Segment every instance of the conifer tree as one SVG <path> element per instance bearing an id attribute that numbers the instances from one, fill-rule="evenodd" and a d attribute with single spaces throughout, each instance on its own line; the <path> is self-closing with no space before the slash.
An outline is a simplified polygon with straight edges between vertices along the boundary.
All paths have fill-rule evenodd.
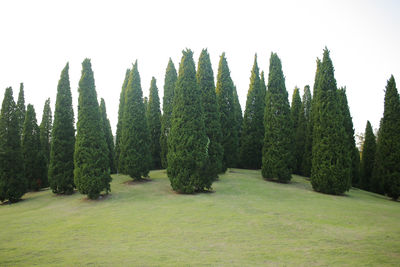
<path id="1" fill-rule="evenodd" d="M 0 116 L 0 201 L 8 200 L 11 202 L 17 202 L 25 194 L 27 187 L 27 182 L 24 176 L 23 169 L 23 161 L 21 149 L 21 136 L 19 130 L 19 112 L 16 103 L 14 102 L 12 88 L 8 87 L 5 91 L 5 93 L 2 104 Z"/>
<path id="2" fill-rule="evenodd" d="M 292 167 L 293 139 L 293 127 L 290 115 L 290 107 L 288 99 L 288 94 L 285 85 L 285 79 L 283 74 L 281 62 L 276 53 L 271 53 L 269 70 L 268 85 L 268 90 L 266 96 L 266 105 L 264 119 L 265 132 L 262 159 L 262 176 L 267 179 L 273 179 L 282 182 L 289 182 L 291 178 Z"/>
<path id="3" fill-rule="evenodd" d="M 238 117 L 238 112 L 235 106 L 234 89 L 234 85 L 230 75 L 230 71 L 226 60 L 225 53 L 223 53 L 220 58 L 218 70 L 216 90 L 217 100 L 220 112 L 222 136 L 221 143 L 224 149 L 223 166 L 222 170 L 225 171 L 227 167 L 236 167 L 238 163 L 239 147 L 238 127 L 237 118 L 235 118 L 235 113 Z"/>
<path id="4" fill-rule="evenodd" d="M 158 89 L 156 83 L 156 78 L 152 77 L 150 89 L 149 100 L 147 110 L 147 118 L 150 135 L 150 151 L 152 160 L 151 167 L 153 169 L 161 169 L 161 149 L 160 145 L 161 125 L 161 118 L 160 101 L 158 93 Z"/>
<path id="5" fill-rule="evenodd" d="M 193 58 L 193 52 L 190 50 L 185 50 L 182 57 L 179 68 L 179 74 L 175 90 L 174 103 L 171 120 L 171 130 L 168 139 L 168 166 L 167 171 L 173 190 L 182 193 L 191 193 L 210 189 L 213 179 L 208 175 L 209 151 L 210 140 L 206 134 L 201 103 L 201 93 L 197 86 L 195 64 Z"/>
<path id="6" fill-rule="evenodd" d="M 257 55 L 255 55 L 253 67 L 251 73 L 249 89 L 248 91 L 246 105 L 243 121 L 243 126 L 241 135 L 240 152 L 240 159 L 241 167 L 248 169 L 260 169 L 262 162 L 262 149 L 264 138 L 264 132 L 265 132 L 263 123 L 265 106 L 265 92 L 263 92 L 264 87 L 261 83 L 257 61 Z"/>
<path id="7" fill-rule="evenodd" d="M 18 96 L 17 105 L 18 116 L 19 124 L 19 130 L 21 135 L 22 135 L 24 120 L 25 122 L 25 115 L 26 111 L 24 93 L 24 84 L 22 83 L 20 83 L 20 87 Z"/>
<path id="8" fill-rule="evenodd" d="M 375 153 L 373 169 L 370 186 L 370 191 L 380 194 L 384 194 L 384 184 L 383 179 L 380 175 L 382 172 L 383 161 L 385 160 L 382 155 L 380 150 L 382 146 L 379 145 L 383 121 L 383 116 L 380 121 L 380 125 L 376 138 L 376 153 Z"/>
<path id="9" fill-rule="evenodd" d="M 234 122 L 237 133 L 237 145 L 238 143 L 237 150 L 238 155 L 237 157 L 237 161 L 236 165 L 231 167 L 235 167 L 240 168 L 240 156 L 241 138 L 243 123 L 243 115 L 237 92 L 237 89 L 235 85 L 233 87 L 233 109 L 235 121 Z M 225 173 L 225 170 L 221 171 Z"/>
<path id="10" fill-rule="evenodd" d="M 400 195 L 400 114 L 400 101 L 394 77 L 392 75 L 387 83 L 385 94 L 384 107 L 384 112 L 378 136 L 377 147 L 377 151 L 373 176 L 375 181 L 380 181 L 383 185 L 383 189 L 386 194 L 394 200 L 398 199 Z"/>
<path id="11" fill-rule="evenodd" d="M 101 98 L 100 109 L 101 118 L 102 122 L 102 127 L 105 137 L 108 150 L 108 156 L 110 172 L 112 174 L 116 173 L 115 157 L 115 153 L 113 136 L 109 119 L 108 119 L 107 115 L 105 102 L 103 98 Z"/>
<path id="12" fill-rule="evenodd" d="M 299 88 L 296 86 L 293 92 L 292 98 L 291 109 L 291 119 L 293 123 L 294 143 L 294 148 L 293 153 L 294 151 L 293 162 L 293 173 L 297 174 L 301 174 L 301 168 L 302 158 L 304 151 L 304 143 L 303 136 L 300 135 L 301 131 L 300 127 L 304 127 L 302 126 L 304 120 L 301 116 L 302 103 L 300 96 Z"/>
<path id="13" fill-rule="evenodd" d="M 118 118 L 115 145 L 115 165 L 119 173 L 119 164 L 120 148 L 120 144 L 122 136 L 123 115 L 124 111 L 125 97 L 126 93 L 126 89 L 128 82 L 131 69 L 127 69 L 125 74 L 125 78 L 122 87 L 119 101 Z"/>
<path id="14" fill-rule="evenodd" d="M 204 123 L 206 126 L 205 130 L 207 136 L 210 141 L 208 149 L 209 163 L 207 168 L 209 172 L 208 175 L 213 179 L 217 179 L 219 173 L 223 171 L 222 165 L 223 155 L 223 148 L 221 144 L 221 140 L 222 136 L 221 133 L 220 116 L 216 96 L 214 80 L 214 76 L 210 59 L 207 49 L 203 49 L 199 58 L 196 76 L 198 88 L 200 90 L 202 107 L 204 114 Z"/>
<path id="15" fill-rule="evenodd" d="M 347 135 L 344 125 L 344 116 L 340 109 L 341 108 L 339 96 L 336 85 L 336 81 L 334 77 L 334 68 L 327 48 L 324 48 L 323 60 L 319 67 L 320 74 L 317 82 L 316 95 L 314 98 L 315 102 L 313 106 L 313 122 L 314 120 L 312 155 L 312 164 L 311 183 L 315 191 L 332 194 L 342 194 L 350 189 L 351 185 L 350 175 L 351 171 L 351 161 Z"/>
<path id="16" fill-rule="evenodd" d="M 301 111 L 299 115 L 299 124 L 298 129 L 296 133 L 295 142 L 299 145 L 298 150 L 302 151 L 301 158 L 300 175 L 306 175 L 310 176 L 310 172 L 306 173 L 306 162 L 307 160 L 311 163 L 311 159 L 307 159 L 306 157 L 311 155 L 311 142 L 310 144 L 310 148 L 307 148 L 307 140 L 310 139 L 307 135 L 311 118 L 311 112 L 312 98 L 310 88 L 307 84 L 304 88 L 304 92 L 303 96 L 302 101 Z M 311 164 L 310 166 L 308 167 L 311 168 Z"/>
<path id="17" fill-rule="evenodd" d="M 364 142 L 362 146 L 361 172 L 361 177 L 359 186 L 363 189 L 369 191 L 371 190 L 372 176 L 375 159 L 376 149 L 376 139 L 372 129 L 372 126 L 368 120 L 365 131 L 365 137 Z"/>
<path id="18" fill-rule="evenodd" d="M 144 105 L 145 109 L 145 114 L 147 120 L 148 110 L 148 105 L 149 101 L 148 97 L 144 97 L 143 100 Z"/>
<path id="19" fill-rule="evenodd" d="M 45 158 L 46 166 L 45 176 L 41 187 L 45 187 L 49 186 L 48 179 L 48 170 L 50 158 L 50 144 L 51 140 L 52 122 L 52 114 L 50 104 L 50 98 L 48 98 L 45 102 L 45 104 L 43 110 L 42 120 L 40 126 L 40 140 L 41 148 L 44 158 Z"/>
<path id="20" fill-rule="evenodd" d="M 48 178 L 50 187 L 53 193 L 62 194 L 72 194 L 75 187 L 74 182 L 74 151 L 75 141 L 74 114 L 72 104 L 72 98 L 69 77 L 69 64 L 67 63 L 61 73 L 57 88 L 57 93 L 53 126 L 51 136 L 50 161 L 49 163 Z"/>
<path id="21" fill-rule="evenodd" d="M 164 83 L 163 108 L 163 113 L 161 121 L 162 124 L 161 129 L 160 143 L 161 149 L 161 162 L 163 168 L 167 168 L 167 162 L 168 146 L 167 142 L 168 136 L 170 132 L 171 126 L 171 120 L 173 105 L 174 92 L 177 79 L 177 72 L 174 65 L 170 57 L 166 71 Z"/>
<path id="22" fill-rule="evenodd" d="M 128 84 L 126 90 L 122 128 L 122 137 L 120 147 L 119 169 L 121 173 L 128 174 L 133 180 L 139 180 L 143 177 L 147 177 L 148 175 L 151 162 L 151 158 L 149 146 L 150 142 L 146 116 L 145 105 L 143 101 L 143 96 L 137 62 L 135 62 L 129 77 Z"/>
<path id="23" fill-rule="evenodd" d="M 22 136 L 22 152 L 25 170 L 25 177 L 28 182 L 28 189 L 38 191 L 43 185 L 47 183 L 46 178 L 46 168 L 47 166 L 40 142 L 40 130 L 37 124 L 36 114 L 34 109 L 32 105 L 28 103 L 27 108 L 25 115 L 25 119 Z"/>
<path id="24" fill-rule="evenodd" d="M 109 168 L 108 150 L 105 137 L 102 128 L 100 111 L 97 99 L 97 94 L 95 88 L 94 76 L 91 65 L 90 59 L 85 59 L 82 64 L 82 71 L 81 78 L 79 82 L 78 117 L 76 138 L 74 156 L 74 181 L 76 186 L 80 193 L 87 194 L 90 199 L 97 199 L 102 191 L 105 190 L 107 194 L 110 190 L 111 178 Z"/>

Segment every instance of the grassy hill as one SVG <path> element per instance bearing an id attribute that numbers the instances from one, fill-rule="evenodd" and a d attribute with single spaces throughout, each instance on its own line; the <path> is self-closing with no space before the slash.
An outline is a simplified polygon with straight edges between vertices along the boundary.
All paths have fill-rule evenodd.
<path id="1" fill-rule="evenodd" d="M 171 190 L 165 171 L 154 171 L 150 173 L 152 181 L 143 183 L 131 183 L 127 176 L 113 175 L 112 194 L 100 200 L 92 201 L 77 193 L 71 196 L 55 196 L 49 190 L 26 194 L 21 202 L 11 205 L 6 204 L 0 205 L 0 266 L 57 265 L 73 266 L 80 265 L 107 266 L 155 266 L 208 265 L 231 266 L 290 265 L 301 266 L 322 265 L 371 266 L 398 265 L 400 261 L 400 203 L 389 200 L 382 196 L 360 190 L 352 190 L 345 196 L 332 196 L 313 192 L 308 181 L 304 177 L 294 176 L 290 185 L 263 181 L 259 171 L 232 169 L 220 178 L 213 186 L 215 192 L 195 195 L 178 195 Z"/>

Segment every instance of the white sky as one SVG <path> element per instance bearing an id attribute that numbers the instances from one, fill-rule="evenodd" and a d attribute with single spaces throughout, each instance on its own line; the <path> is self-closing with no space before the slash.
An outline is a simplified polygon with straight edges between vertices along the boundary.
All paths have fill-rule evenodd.
<path id="1" fill-rule="evenodd" d="M 152 75 L 156 77 L 160 95 L 162 100 L 165 70 L 170 56 L 178 69 L 182 49 L 187 48 L 193 49 L 196 63 L 202 48 L 208 48 L 216 77 L 219 55 L 225 51 L 233 80 L 237 87 L 241 105 L 244 110 L 254 53 L 258 53 L 258 62 L 261 70 L 265 70 L 267 79 L 270 52 L 277 52 L 282 61 L 290 102 L 293 89 L 297 84 L 302 90 L 305 84 L 313 85 L 317 57 L 321 57 L 325 44 L 331 52 L 338 86 L 347 86 L 347 94 L 356 132 L 363 132 L 368 119 L 376 129 L 383 114 L 384 87 L 391 74 L 396 78 L 399 90 L 400 79 L 400 1 L 254 1 L 250 0 L 242 1 L 112 1 L 0 1 L 0 101 L 2 101 L 5 88 L 12 85 L 16 99 L 21 81 L 25 84 L 25 102 L 34 104 L 39 124 L 45 99 L 50 96 L 53 113 L 55 101 L 57 84 L 66 61 L 70 63 L 70 79 L 76 120 L 77 91 L 81 70 L 81 63 L 85 57 L 91 58 L 98 96 L 105 98 L 108 115 L 115 134 L 119 96 L 126 69 L 137 59 L 144 93 L 147 97 Z"/>

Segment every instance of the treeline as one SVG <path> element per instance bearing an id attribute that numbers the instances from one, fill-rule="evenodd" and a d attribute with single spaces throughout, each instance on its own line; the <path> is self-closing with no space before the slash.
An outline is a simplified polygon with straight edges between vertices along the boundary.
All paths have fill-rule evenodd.
<path id="1" fill-rule="evenodd" d="M 262 176 L 266 179 L 286 183 L 290 181 L 292 173 L 309 177 L 315 191 L 331 194 L 342 194 L 354 186 L 398 199 L 400 192 L 400 102 L 393 75 L 388 82 L 385 97 L 385 110 L 377 137 L 373 135 L 372 127 L 368 121 L 361 153 L 356 147 L 352 120 L 346 96 L 346 88 L 337 88 L 333 66 L 328 49 L 324 50 L 322 60 L 317 59 L 313 91 L 306 85 L 301 98 L 299 88 L 295 87 L 290 106 L 281 61 L 276 53 L 271 53 L 267 80 L 259 69 L 256 54 L 251 72 L 249 88 L 243 117 L 235 85 L 231 78 L 227 60 L 224 52 L 220 57 L 215 85 L 213 70 L 208 52 L 205 48 L 201 52 L 196 69 L 192 50 L 184 50 L 178 71 L 170 58 L 165 72 L 162 114 L 156 79 L 151 80 L 149 98 L 144 97 L 137 62 L 127 69 L 121 90 L 115 144 L 103 99 L 98 103 L 93 73 L 89 59 L 85 59 L 82 65 L 82 74 L 79 84 L 78 117 L 75 134 L 73 110 L 68 71 L 68 63 L 63 70 L 57 89 L 57 97 L 53 126 L 51 119 L 50 100 L 46 101 L 41 124 L 37 125 L 35 112 L 31 104 L 25 109 L 22 84 L 17 104 L 13 101 L 12 88 L 6 88 L 0 119 L 0 200 L 17 201 L 28 190 L 36 190 L 49 186 L 56 194 L 71 194 L 75 188 L 92 199 L 97 199 L 101 192 L 110 192 L 111 173 L 125 174 L 136 180 L 146 178 L 152 169 L 166 168 L 173 190 L 182 193 L 200 192 L 212 189 L 212 183 L 229 168 L 261 169 Z"/>

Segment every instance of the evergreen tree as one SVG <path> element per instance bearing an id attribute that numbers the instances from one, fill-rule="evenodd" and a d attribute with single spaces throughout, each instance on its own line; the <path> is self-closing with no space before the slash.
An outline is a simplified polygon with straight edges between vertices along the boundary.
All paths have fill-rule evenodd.
<path id="1" fill-rule="evenodd" d="M 381 153 L 381 150 L 379 150 L 383 147 L 379 145 L 379 142 L 382 130 L 383 118 L 381 118 L 380 123 L 379 132 L 378 130 L 376 141 L 376 153 L 375 153 L 373 169 L 370 186 L 370 191 L 380 194 L 384 194 L 384 185 L 383 178 L 379 175 L 383 172 L 382 168 L 384 159 Z"/>
<path id="2" fill-rule="evenodd" d="M 130 74 L 128 84 L 126 90 L 122 128 L 122 137 L 120 145 L 121 152 L 120 150 L 119 168 L 120 172 L 127 174 L 133 179 L 137 180 L 148 176 L 151 160 L 149 145 L 150 144 L 148 127 L 146 117 L 145 105 L 143 101 L 143 96 L 137 62 L 133 66 L 132 70 Z"/>
<path id="3" fill-rule="evenodd" d="M 257 61 L 257 55 L 255 55 L 253 67 L 251 73 L 249 89 L 248 91 L 246 105 L 243 122 L 243 129 L 242 127 L 240 150 L 241 167 L 248 169 L 260 169 L 262 162 L 262 150 L 264 135 L 264 127 L 263 122 L 265 106 L 265 92 L 263 92 L 264 87 L 261 83 Z"/>
<path id="4" fill-rule="evenodd" d="M 283 74 L 281 62 L 276 53 L 271 53 L 269 70 L 268 85 L 268 90 L 266 96 L 266 105 L 264 119 L 265 132 L 262 159 L 262 176 L 267 179 L 275 179 L 281 182 L 289 182 L 291 178 L 291 173 L 293 146 L 293 127 L 291 119 L 290 107 L 288 99 L 288 94 L 285 85 L 285 79 Z"/>
<path id="5" fill-rule="evenodd" d="M 400 195 L 400 115 L 400 101 L 394 77 L 392 75 L 387 83 L 385 94 L 384 108 L 384 112 L 378 136 L 376 160 L 375 163 L 374 172 L 373 176 L 375 181 L 381 181 L 385 193 L 394 200 L 398 199 Z"/>
<path id="6" fill-rule="evenodd" d="M 372 129 L 372 126 L 368 120 L 365 131 L 365 137 L 364 142 L 362 146 L 361 172 L 361 180 L 359 185 L 362 189 L 370 191 L 371 189 L 372 176 L 375 158 L 376 150 L 376 139 Z"/>
<path id="7" fill-rule="evenodd" d="M 87 194 L 90 199 L 98 199 L 100 192 L 105 190 L 107 194 L 110 190 L 111 178 L 109 168 L 108 150 L 105 137 L 102 128 L 100 111 L 97 99 L 97 94 L 95 88 L 94 76 L 92 71 L 90 59 L 85 59 L 82 64 L 82 72 L 79 84 L 78 114 L 77 131 L 74 155 L 74 181 L 76 186 L 80 193 Z"/>
<path id="8" fill-rule="evenodd" d="M 119 101 L 118 118 L 115 145 L 115 165 L 119 172 L 118 166 L 119 166 L 120 146 L 120 144 L 122 136 L 122 131 L 123 119 L 124 107 L 125 101 L 126 89 L 128 82 L 131 69 L 127 69 L 125 74 L 125 78 L 122 87 Z"/>
<path id="9" fill-rule="evenodd" d="M 22 134 L 24 121 L 25 121 L 25 115 L 26 111 L 24 93 L 24 87 L 23 83 L 20 83 L 20 88 L 18 96 L 17 104 L 17 108 L 19 124 L 19 128 L 20 134 Z"/>
<path id="10" fill-rule="evenodd" d="M 0 201 L 8 200 L 11 202 L 16 202 L 25 194 L 27 187 L 27 183 L 23 171 L 23 160 L 21 150 L 21 136 L 19 130 L 19 112 L 15 102 L 14 103 L 12 88 L 10 87 L 6 89 L 2 104 L 0 116 Z"/>
<path id="11" fill-rule="evenodd" d="M 200 91 L 201 97 L 202 109 L 204 113 L 204 123 L 206 126 L 205 130 L 207 136 L 210 141 L 208 149 L 209 162 L 208 169 L 208 176 L 214 180 L 218 178 L 218 173 L 222 172 L 223 148 L 221 144 L 221 140 L 222 136 L 221 133 L 220 116 L 216 96 L 214 80 L 214 76 L 210 59 L 207 49 L 203 49 L 199 58 L 196 76 L 198 87 Z"/>
<path id="12" fill-rule="evenodd" d="M 234 84 L 233 91 L 233 110 L 235 121 L 233 122 L 235 126 L 235 128 L 237 132 L 237 141 L 238 139 L 237 153 L 239 153 L 237 158 L 237 162 L 235 166 L 231 166 L 234 167 L 240 168 L 240 156 L 241 138 L 243 123 L 243 115 L 237 92 L 237 88 Z M 225 172 L 225 169 L 222 171 L 220 172 Z"/>
<path id="13" fill-rule="evenodd" d="M 294 143 L 294 148 L 293 167 L 293 173 L 297 174 L 301 174 L 301 167 L 302 159 L 304 152 L 304 140 L 301 134 L 301 128 L 304 124 L 304 119 L 300 116 L 302 116 L 302 104 L 300 96 L 299 88 L 296 86 L 293 92 L 292 98 L 291 109 L 291 119 L 293 123 Z"/>
<path id="14" fill-rule="evenodd" d="M 53 126 L 51 136 L 51 141 L 50 158 L 48 174 L 49 185 L 54 193 L 63 194 L 72 194 L 75 187 L 74 182 L 74 150 L 75 140 L 74 117 L 69 77 L 69 65 L 68 62 L 62 71 L 58 84 Z"/>
<path id="15" fill-rule="evenodd" d="M 163 113 L 161 121 L 162 125 L 161 126 L 161 134 L 160 138 L 161 154 L 161 162 L 163 168 L 167 168 L 167 162 L 168 146 L 167 141 L 171 128 L 171 120 L 173 105 L 174 92 L 177 79 L 177 73 L 174 64 L 170 57 L 166 71 L 164 83 L 163 109 Z"/>
<path id="16" fill-rule="evenodd" d="M 211 188 L 213 179 L 208 174 L 209 152 L 210 139 L 206 135 L 204 120 L 201 103 L 201 93 L 197 86 L 195 64 L 193 58 L 193 53 L 190 49 L 183 52 L 179 68 L 179 75 L 176 85 L 171 122 L 171 130 L 168 139 L 168 166 L 167 171 L 173 190 L 182 193 L 191 193 Z"/>
<path id="17" fill-rule="evenodd" d="M 52 122 L 52 114 L 50 104 L 50 98 L 48 98 L 45 102 L 45 104 L 43 110 L 42 120 L 40 126 L 40 140 L 41 148 L 46 164 L 46 168 L 42 185 L 42 187 L 46 187 L 49 186 L 48 179 L 48 170 L 50 158 L 50 144 L 51 140 Z"/>
<path id="18" fill-rule="evenodd" d="M 42 185 L 47 183 L 46 178 L 46 168 L 47 166 L 45 156 L 44 156 L 40 142 L 40 132 L 38 124 L 37 126 L 36 114 L 34 109 L 32 105 L 28 103 L 27 108 L 25 115 L 25 119 L 22 136 L 22 152 L 25 170 L 25 177 L 28 183 L 28 188 L 31 190 L 38 191 L 42 186 Z"/>
<path id="19" fill-rule="evenodd" d="M 149 101 L 148 97 L 144 97 L 143 100 L 144 105 L 145 109 L 145 114 L 147 120 L 148 111 L 148 107 Z"/>
<path id="20" fill-rule="evenodd" d="M 238 112 L 235 106 L 234 89 L 234 85 L 230 75 L 230 72 L 224 52 L 220 58 L 218 70 L 216 90 L 217 100 L 220 112 L 222 136 L 221 142 L 224 152 L 222 171 L 225 171 L 227 167 L 236 167 L 238 163 L 239 148 L 238 125 L 235 116 L 238 116 Z"/>
<path id="21" fill-rule="evenodd" d="M 101 118 L 102 122 L 102 128 L 105 136 L 106 142 L 108 149 L 108 157 L 109 163 L 110 173 L 116 173 L 115 157 L 115 153 L 113 136 L 109 119 L 108 119 L 107 115 L 105 102 L 103 98 L 101 98 L 100 109 Z"/>
<path id="22" fill-rule="evenodd" d="M 313 106 L 313 122 L 314 120 L 312 155 L 312 165 L 311 182 L 314 190 L 325 193 L 334 194 L 342 194 L 350 189 L 351 185 L 350 175 L 351 171 L 351 161 L 348 141 L 349 139 L 346 133 L 343 114 L 340 109 L 341 107 L 339 95 L 337 91 L 333 65 L 329 55 L 329 51 L 325 48 L 322 62 L 319 67 L 320 74 L 317 83 L 316 95 L 314 98 L 315 102 Z"/>
<path id="23" fill-rule="evenodd" d="M 160 101 L 158 93 L 158 89 L 156 83 L 156 78 L 152 77 L 150 89 L 149 100 L 147 110 L 147 116 L 148 124 L 150 135 L 150 151 L 152 160 L 151 169 L 161 169 L 161 149 L 160 145 L 161 125 L 161 118 Z"/>
<path id="24" fill-rule="evenodd" d="M 295 139 L 296 144 L 299 144 L 299 147 L 295 148 L 302 151 L 301 158 L 300 174 L 303 175 L 310 176 L 311 165 L 306 166 L 307 164 L 311 164 L 311 159 L 305 157 L 311 157 L 311 148 L 312 145 L 310 141 L 312 139 L 307 136 L 310 127 L 312 98 L 310 88 L 307 84 L 304 88 L 304 92 L 302 100 L 302 104 L 301 111 L 299 115 L 299 124 Z M 309 145 L 310 147 L 307 147 L 308 142 L 310 142 Z M 305 172 L 308 171 L 310 172 Z"/>

